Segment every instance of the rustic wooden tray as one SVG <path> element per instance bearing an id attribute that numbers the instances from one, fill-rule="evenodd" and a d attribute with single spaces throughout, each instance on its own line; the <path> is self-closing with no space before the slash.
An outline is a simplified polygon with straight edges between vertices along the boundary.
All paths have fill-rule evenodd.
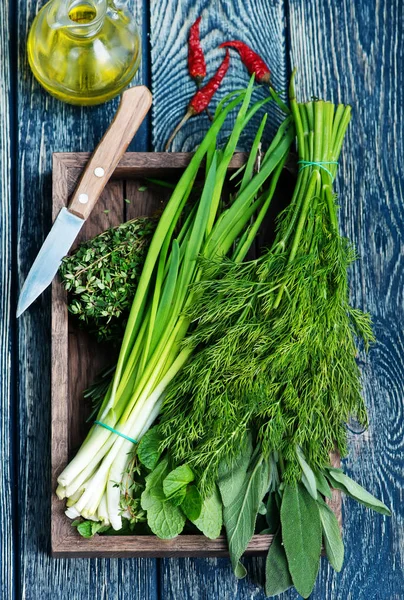
<path id="1" fill-rule="evenodd" d="M 52 555 L 56 557 L 111 557 L 228 556 L 226 540 L 224 535 L 215 540 L 210 540 L 201 535 L 181 535 L 172 540 L 161 540 L 152 535 L 132 536 L 95 536 L 91 539 L 83 539 L 71 525 L 64 513 L 66 503 L 56 498 L 57 477 L 78 448 L 89 426 L 86 421 L 91 409 L 84 400 L 82 394 L 102 368 L 111 362 L 110 347 L 103 348 L 76 326 L 69 317 L 66 293 L 56 277 L 52 286 L 52 490 L 51 517 L 51 543 Z M 169 194 L 169 190 L 150 185 L 143 192 L 138 189 L 144 184 L 143 177 L 165 178 L 169 177 L 178 178 L 189 162 L 191 155 L 184 153 L 126 153 L 81 232 L 77 243 L 90 238 L 108 228 L 133 217 L 152 215 L 161 210 Z M 55 153 L 53 157 L 53 218 L 55 218 L 74 190 L 90 153 Z M 246 554 L 258 555 L 266 552 L 272 540 L 272 535 L 255 535 L 248 547 Z M 335 492 L 330 504 L 341 523 L 341 498 L 339 492 Z M 236 154 L 228 171 L 234 171 L 242 165 L 245 159 L 243 154 Z"/>

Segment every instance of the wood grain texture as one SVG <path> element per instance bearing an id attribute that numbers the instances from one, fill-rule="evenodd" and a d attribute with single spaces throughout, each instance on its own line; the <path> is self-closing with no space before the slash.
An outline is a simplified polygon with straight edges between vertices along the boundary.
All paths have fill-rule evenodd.
<path id="1" fill-rule="evenodd" d="M 186 112 L 187 105 L 196 90 L 195 84 L 188 74 L 187 65 L 187 42 L 190 25 L 202 14 L 201 39 L 206 58 L 208 72 L 206 81 L 213 75 L 224 56 L 224 50 L 217 48 L 221 42 L 240 38 L 261 54 L 273 71 L 273 84 L 277 90 L 286 90 L 286 49 L 284 27 L 284 0 L 184 0 L 180 2 L 173 0 L 151 1 L 151 20 L 150 31 L 152 66 L 153 120 L 153 147 L 157 151 L 163 148 L 174 128 Z M 201 141 L 210 124 L 205 113 L 191 119 L 177 136 L 171 147 L 172 151 L 192 151 Z M 236 52 L 232 50 L 230 68 L 219 91 L 212 101 L 212 111 L 220 99 L 228 92 L 245 87 L 248 83 L 249 77 Z M 240 149 L 248 148 L 263 113 L 259 112 L 240 139 Z M 273 132 L 280 119 L 280 111 L 271 104 L 269 110 L 268 131 Z M 230 134 L 233 120 L 229 118 L 221 133 L 222 141 Z M 265 97 L 268 92 L 262 87 L 256 93 L 256 97 Z"/>
<path id="2" fill-rule="evenodd" d="M 325 560 L 312 599 L 397 600 L 403 597 L 404 535 L 403 387 L 404 369 L 403 336 L 404 310 L 402 293 L 404 258 L 403 248 L 404 206 L 402 170 L 404 129 L 403 112 L 403 3 L 399 0 L 379 0 L 375 2 L 342 0 L 338 2 L 309 0 L 304 2 L 291 0 L 289 20 L 291 63 L 299 68 L 297 84 L 298 95 L 302 100 L 313 95 L 353 104 L 353 117 L 344 148 L 338 177 L 342 228 L 356 244 L 360 258 L 351 269 L 351 285 L 353 302 L 372 313 L 378 341 L 367 358 L 361 356 L 364 390 L 369 411 L 370 427 L 365 433 L 352 435 L 349 457 L 344 464 L 348 473 L 393 509 L 393 517 L 389 519 L 364 509 L 348 499 L 344 503 L 344 534 L 346 553 L 345 564 L 340 574 L 334 574 Z"/>
<path id="3" fill-rule="evenodd" d="M 50 557 L 50 495 L 51 491 L 50 468 L 50 381 L 51 365 L 50 342 L 50 294 L 48 290 L 18 322 L 19 372 L 19 492 L 19 597 L 25 600 L 50 599 L 88 600 L 96 598 L 126 600 L 134 598 L 156 598 L 156 562 L 150 559 L 106 560 L 56 560 Z M 51 191 L 51 159 L 53 151 L 93 150 L 112 119 L 118 103 L 117 99 L 98 107 L 74 107 L 59 102 L 46 94 L 34 80 L 28 67 L 25 47 L 28 30 L 36 13 L 45 2 L 34 0 L 18 1 L 18 31 L 13 32 L 13 43 L 18 44 L 18 121 L 20 125 L 17 140 L 19 161 L 15 168 L 18 173 L 18 229 L 19 243 L 17 251 L 19 277 L 22 282 L 50 227 L 52 198 Z M 148 142 L 147 130 L 141 128 L 132 145 L 133 149 L 146 150 Z M 143 28 L 143 0 L 130 0 L 129 7 L 135 11 L 138 23 Z M 135 82 L 139 83 L 147 81 L 147 61 L 144 60 Z"/>
<path id="4" fill-rule="evenodd" d="M 12 131 L 11 62 L 9 38 L 11 34 L 9 29 L 10 5 L 7 0 L 0 5 L 0 55 L 2 59 L 0 63 L 0 149 L 1 156 L 0 165 L 0 415 L 0 455 L 1 459 L 0 478 L 0 521 L 2 525 L 0 531 L 0 588 L 5 597 L 12 598 L 16 588 L 14 561 L 15 542 L 13 525 L 15 521 L 13 493 L 14 465 L 13 399 L 14 397 L 12 365 L 14 313 L 12 303 L 12 242 L 13 228 L 12 219 L 14 214 L 12 165 L 11 161 L 12 145 L 11 139 Z"/>

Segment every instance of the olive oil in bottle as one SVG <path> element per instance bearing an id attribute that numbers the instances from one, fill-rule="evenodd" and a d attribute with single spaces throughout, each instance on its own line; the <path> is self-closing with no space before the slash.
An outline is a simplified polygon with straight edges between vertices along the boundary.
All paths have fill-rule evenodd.
<path id="1" fill-rule="evenodd" d="M 139 33 L 133 18 L 123 7 L 117 8 L 112 0 L 51 0 L 38 14 L 32 25 L 28 40 L 28 56 L 30 65 L 36 78 L 47 91 L 59 99 L 68 103 L 86 105 L 102 103 L 119 94 L 131 81 L 139 66 L 141 50 Z"/>

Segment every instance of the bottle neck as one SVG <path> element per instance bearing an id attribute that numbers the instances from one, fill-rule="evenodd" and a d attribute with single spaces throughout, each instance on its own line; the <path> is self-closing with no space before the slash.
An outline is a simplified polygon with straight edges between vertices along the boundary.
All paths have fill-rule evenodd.
<path id="1" fill-rule="evenodd" d="M 51 17 L 53 21 L 52 28 L 63 28 L 66 34 L 79 38 L 87 38 L 92 37 L 98 33 L 102 26 L 104 21 L 107 7 L 107 0 L 62 0 L 57 7 L 57 0 L 55 0 L 55 7 L 56 9 Z"/>

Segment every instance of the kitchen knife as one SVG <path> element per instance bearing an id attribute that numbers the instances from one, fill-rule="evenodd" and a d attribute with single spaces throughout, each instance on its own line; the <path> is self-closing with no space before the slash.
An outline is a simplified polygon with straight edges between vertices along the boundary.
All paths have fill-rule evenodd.
<path id="1" fill-rule="evenodd" d="M 57 272 L 63 258 L 68 252 L 75 239 L 99 198 L 105 186 L 150 108 L 152 99 L 150 91 L 143 85 L 131 88 L 123 93 L 120 104 L 113 121 L 91 157 L 67 208 L 62 208 L 40 250 L 28 274 L 20 294 L 17 310 L 18 318 L 49 285 Z"/>

